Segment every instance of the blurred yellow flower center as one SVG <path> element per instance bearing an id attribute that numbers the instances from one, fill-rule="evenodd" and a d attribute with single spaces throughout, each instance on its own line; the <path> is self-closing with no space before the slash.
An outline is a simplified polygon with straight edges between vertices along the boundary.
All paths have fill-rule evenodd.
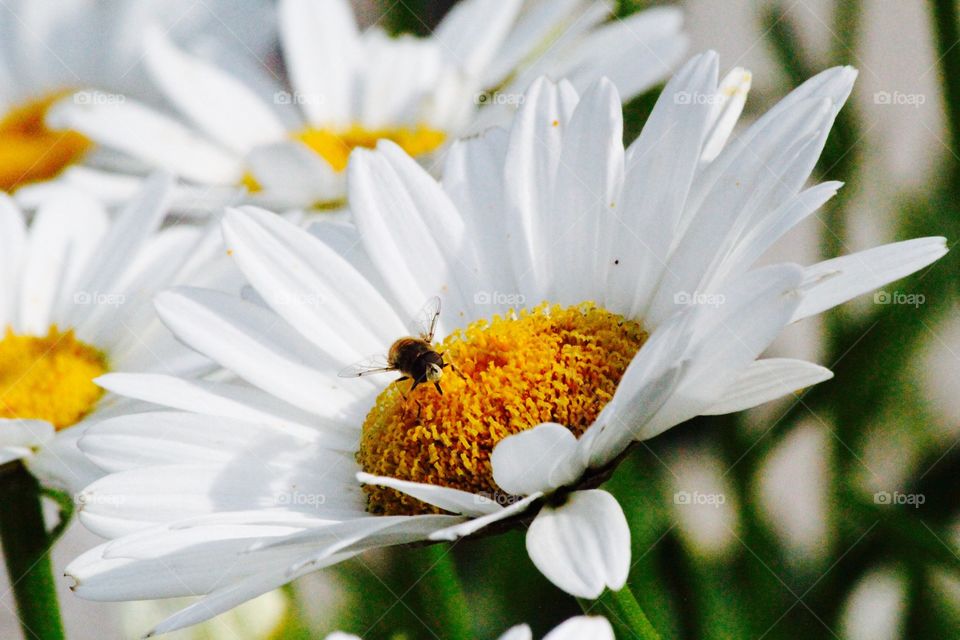
<path id="1" fill-rule="evenodd" d="M 50 327 L 47 335 L 42 337 L 16 334 L 8 327 L 0 344 L 0 417 L 46 420 L 59 429 L 73 425 L 89 413 L 104 391 L 92 381 L 107 371 L 106 359 L 99 350 L 76 339 L 73 330 L 62 332 L 54 325 Z"/>
<path id="2" fill-rule="evenodd" d="M 309 128 L 296 133 L 294 137 L 306 145 L 323 158 L 337 172 L 343 171 L 347 166 L 350 153 L 357 147 L 374 148 L 379 140 L 384 139 L 394 142 L 411 156 L 415 157 L 426 154 L 438 148 L 445 141 L 445 133 L 423 125 L 391 129 L 367 129 L 358 125 L 354 125 L 343 131 Z"/>
<path id="3" fill-rule="evenodd" d="M 432 385 L 421 385 L 404 400 L 410 381 L 393 384 L 382 392 L 364 422 L 357 460 L 366 472 L 498 497 L 489 459 L 495 445 L 503 439 L 547 421 L 563 424 L 579 437 L 587 429 L 613 395 L 626 368 L 647 337 L 640 324 L 587 303 L 566 308 L 544 304 L 518 314 L 479 321 L 449 336 L 436 350 L 463 375 L 446 368 L 441 383 L 444 392 L 441 396 Z M 435 512 L 432 507 L 391 489 L 366 485 L 369 511 L 379 514 L 415 514 Z"/>
<path id="4" fill-rule="evenodd" d="M 56 176 L 67 167 L 77 162 L 92 146 L 91 141 L 81 134 L 73 131 L 55 131 L 48 128 L 45 123 L 46 114 L 53 103 L 65 94 L 56 93 L 45 97 L 16 106 L 7 112 L 0 121 L 0 190 L 12 192 L 24 184 L 51 179 Z"/>

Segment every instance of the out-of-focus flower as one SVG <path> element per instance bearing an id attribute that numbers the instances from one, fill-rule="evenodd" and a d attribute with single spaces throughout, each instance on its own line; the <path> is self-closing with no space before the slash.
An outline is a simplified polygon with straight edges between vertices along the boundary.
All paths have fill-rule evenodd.
<path id="1" fill-rule="evenodd" d="M 145 61 L 152 78 L 186 122 L 119 96 L 96 92 L 90 101 L 64 100 L 48 119 L 149 165 L 165 168 L 198 185 L 248 186 L 259 203 L 274 206 L 336 206 L 345 197 L 345 169 L 352 149 L 375 146 L 378 140 L 390 140 L 427 164 L 446 141 L 510 117 L 529 82 L 542 73 L 569 77 L 580 90 L 603 74 L 612 77 L 625 95 L 634 95 L 665 76 L 685 49 L 679 10 L 663 8 L 608 22 L 609 3 L 590 0 L 541 1 L 503 0 L 466 0 L 457 4 L 428 38 L 391 37 L 375 26 L 359 34 L 348 0 L 281 0 L 278 11 L 288 85 L 276 83 L 272 95 L 203 60 L 182 51 L 158 28 L 145 37 Z"/>
<path id="2" fill-rule="evenodd" d="M 615 637 L 611 625 L 605 618 L 597 616 L 579 616 L 569 619 L 555 628 L 546 635 L 542 640 L 614 640 Z M 522 624 L 513 627 L 500 636 L 497 640 L 533 640 L 532 632 L 528 625 Z M 326 636 L 326 640 L 362 640 L 360 637 L 342 632 L 335 632 Z"/>
<path id="3" fill-rule="evenodd" d="M 46 117 L 57 100 L 64 99 L 82 106 L 104 99 L 115 101 L 130 98 L 154 102 L 158 95 L 143 73 L 141 43 L 147 25 L 197 38 L 214 17 L 196 9 L 196 3 L 185 0 L 147 0 L 129 3 L 104 0 L 68 0 L 60 2 L 38 2 L 34 0 L 13 0 L 4 3 L 0 24 L 0 191 L 17 194 L 18 204 L 33 209 L 44 200 L 52 178 L 62 177 L 98 197 L 116 195 L 116 183 L 94 167 L 114 167 L 116 156 L 97 147 L 89 137 L 69 128 L 50 124 Z M 122 199 L 130 199 L 139 185 L 126 183 Z M 220 1 L 213 1 L 209 11 L 215 11 Z"/>
<path id="4" fill-rule="evenodd" d="M 883 568 L 870 571 L 859 580 L 847 599 L 841 617 L 841 625 L 842 637 L 848 640 L 896 640 L 903 637 L 904 619 L 907 602 L 906 586 L 903 574 L 892 568 Z"/>
<path id="5" fill-rule="evenodd" d="M 168 635 L 165 640 L 279 640 L 282 636 L 277 635 L 290 612 L 290 604 L 281 590 L 274 590 L 243 604 L 218 619 Z M 144 622 L 169 615 L 189 604 L 190 600 L 185 599 L 139 601 L 125 604 L 121 615 L 124 637 L 141 638 L 147 629 Z"/>
<path id="6" fill-rule="evenodd" d="M 93 380 L 110 371 L 160 371 L 188 376 L 210 369 L 209 361 L 178 343 L 156 318 L 150 298 L 158 290 L 183 282 L 213 282 L 212 260 L 220 251 L 217 237 L 199 227 L 159 228 L 169 204 L 172 178 L 158 174 L 145 182 L 143 192 L 112 220 L 98 202 L 65 188 L 41 205 L 30 223 L 9 196 L 0 194 L 0 325 L 4 332 L 0 340 L 0 463 L 23 458 L 33 472 L 47 483 L 77 491 L 100 473 L 76 448 L 76 441 L 89 426 L 107 416 L 135 412 L 136 403 L 105 393 Z"/>
<path id="7" fill-rule="evenodd" d="M 532 561 L 555 585 L 581 598 L 624 586 L 630 563 L 629 528 L 612 495 L 597 488 L 631 447 L 697 415 L 738 412 L 830 378 L 828 369 L 798 359 L 757 359 L 784 327 L 930 264 L 946 252 L 942 237 L 893 244 L 807 266 L 783 263 L 753 270 L 753 263 L 770 245 L 834 194 L 835 182 L 802 190 L 856 74 L 851 68 L 832 68 L 803 84 L 729 144 L 724 144 L 743 105 L 741 69 L 720 83 L 716 54 L 695 56 L 667 85 L 639 139 L 624 150 L 619 96 L 610 81 L 599 81 L 580 97 L 572 85 L 539 80 L 530 88 L 509 132 L 499 129 L 452 146 L 442 186 L 395 144 L 381 141 L 376 151 L 356 150 L 349 168 L 349 198 L 357 227 L 324 221 L 305 231 L 262 209 L 229 210 L 222 225 L 227 246 L 255 292 L 246 300 L 195 288 L 180 288 L 157 297 L 160 316 L 177 337 L 260 390 L 153 375 L 107 375 L 101 383 L 114 392 L 175 409 L 116 418 L 85 436 L 81 449 L 112 474 L 88 487 L 81 519 L 99 535 L 119 538 L 80 557 L 67 568 L 81 597 L 108 600 L 209 593 L 206 599 L 161 623 L 159 631 L 193 624 L 296 577 L 372 548 L 421 541 L 450 540 L 529 522 L 525 541 Z M 437 323 L 425 332 L 440 337 L 420 374 L 391 357 L 381 365 L 415 377 L 416 392 L 366 376 L 344 380 L 337 372 L 364 354 L 386 351 L 394 340 L 415 331 L 404 324 L 433 295 L 443 299 Z M 122 504 L 102 504 L 95 497 L 120 493 Z M 138 456 L 125 444 L 136 433 Z"/>

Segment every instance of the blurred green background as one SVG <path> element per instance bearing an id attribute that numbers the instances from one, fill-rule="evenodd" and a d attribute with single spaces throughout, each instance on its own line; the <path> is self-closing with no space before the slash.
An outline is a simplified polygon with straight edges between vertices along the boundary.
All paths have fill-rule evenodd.
<path id="1" fill-rule="evenodd" d="M 694 420 L 647 443 L 619 468 L 609 484 L 631 520 L 633 539 L 631 586 L 665 639 L 960 638 L 960 321 L 956 311 L 960 252 L 954 251 L 931 268 L 832 313 L 792 327 L 772 349 L 772 354 L 816 360 L 834 370 L 837 376 L 803 395 L 742 414 Z M 955 3 L 947 0 L 808 0 L 793 2 L 691 0 L 682 3 L 694 51 L 719 50 L 723 70 L 742 65 L 755 73 L 744 121 L 753 119 L 808 76 L 831 65 L 850 64 L 861 70 L 857 87 L 836 125 L 818 169 L 818 176 L 847 183 L 838 197 L 776 248 L 770 257 L 806 263 L 898 239 L 945 234 L 951 247 L 960 235 L 960 42 Z M 368 554 L 334 570 L 312 575 L 227 617 L 174 638 L 319 638 L 338 628 L 374 638 L 446 638 L 436 597 L 415 581 L 435 561 L 436 548 Z M 494 638 L 512 624 L 529 622 L 537 638 L 581 607 L 547 583 L 527 559 L 521 531 L 457 544 L 452 549 L 467 595 L 477 639 Z M 83 602 L 63 593 L 64 618 L 72 639 L 125 637 L 163 616 L 158 604 L 114 605 Z M 443 15 L 450 3 L 420 0 L 355 3 L 365 23 L 385 23 L 391 30 L 423 33 Z M 91 537 L 75 525 L 55 552 L 56 568 L 92 544 Z M 627 139 L 635 137 L 656 98 L 656 91 L 627 105 Z M 651 5 L 639 0 L 621 0 L 618 11 L 625 14 Z M 1 621 L 0 637 L 16 636 L 16 628 Z"/>

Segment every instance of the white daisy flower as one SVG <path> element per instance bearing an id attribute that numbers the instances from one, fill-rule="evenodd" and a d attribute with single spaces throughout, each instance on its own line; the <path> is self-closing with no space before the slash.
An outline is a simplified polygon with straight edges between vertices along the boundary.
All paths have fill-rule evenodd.
<path id="1" fill-rule="evenodd" d="M 508 0 L 466 0 L 457 4 L 429 38 L 390 37 L 377 25 L 360 34 L 348 0 L 280 0 L 278 13 L 284 56 L 292 90 L 245 72 L 245 80 L 177 48 L 160 29 L 145 37 L 144 59 L 154 81 L 186 122 L 117 96 L 100 95 L 84 104 L 65 101 L 50 115 L 49 122 L 83 132 L 87 137 L 148 164 L 175 172 L 195 185 L 248 186 L 261 204 L 276 206 L 334 206 L 343 201 L 346 163 L 353 148 L 374 146 L 380 139 L 392 140 L 414 156 L 427 160 L 446 142 L 482 125 L 509 116 L 530 80 L 543 73 L 569 76 L 579 89 L 604 74 L 614 78 L 623 95 L 634 96 L 666 75 L 686 47 L 679 10 L 666 8 L 648 11 L 622 20 L 610 20 L 611 3 L 590 0 L 538 1 Z"/>
<path id="2" fill-rule="evenodd" d="M 160 96 L 143 74 L 141 53 L 143 32 L 149 24 L 195 40 L 228 22 L 230 29 L 240 29 L 238 20 L 214 0 L 202 10 L 187 0 L 120 3 L 107 0 L 69 0 L 61 2 L 38 2 L 34 0 L 9 0 L 0 11 L 0 192 L 15 193 L 19 205 L 33 209 L 45 199 L 55 177 L 94 195 L 118 204 L 130 199 L 140 187 L 141 180 L 117 184 L 113 170 L 119 160 L 117 154 L 97 147 L 91 138 L 67 127 L 52 126 L 45 118 L 54 104 L 69 94 L 79 104 L 88 104 L 105 97 L 92 89 L 155 103 Z M 199 197 L 195 190 L 181 189 L 177 195 L 187 204 Z M 221 199 L 237 196 L 235 190 L 220 192 Z M 251 19 L 258 12 L 251 6 Z"/>
<path id="3" fill-rule="evenodd" d="M 147 180 L 143 192 L 111 220 L 101 204 L 83 194 L 62 189 L 40 207 L 30 222 L 9 196 L 0 193 L 0 355 L 0 464 L 23 458 L 33 472 L 48 484 L 77 491 L 102 473 L 76 450 L 76 441 L 89 425 L 105 417 L 134 411 L 131 402 L 104 393 L 93 380 L 108 371 L 157 371 L 186 377 L 210 368 L 210 362 L 178 343 L 154 316 L 150 297 L 161 289 L 188 281 L 213 283 L 213 256 L 220 253 L 218 238 L 200 228 L 184 226 L 158 230 L 171 198 L 172 178 L 158 175 Z"/>
<path id="4" fill-rule="evenodd" d="M 615 636 L 611 625 L 605 618 L 598 616 L 578 616 L 569 619 L 557 626 L 545 636 L 542 640 L 614 640 Z M 529 625 L 521 624 L 510 628 L 503 634 L 499 636 L 497 640 L 533 640 L 533 635 Z M 341 632 L 335 632 L 326 636 L 326 640 L 363 640 L 358 636 Z"/>
<path id="5" fill-rule="evenodd" d="M 698 415 L 743 410 L 831 377 L 828 369 L 800 360 L 759 357 L 785 326 L 924 267 L 946 253 L 942 237 L 893 244 L 804 267 L 786 263 L 750 270 L 758 255 L 836 192 L 836 182 L 803 188 L 856 75 L 851 68 L 833 68 L 804 83 L 729 144 L 723 144 L 742 103 L 743 70 L 718 83 L 717 55 L 709 53 L 694 58 L 668 83 L 640 137 L 625 151 L 621 139 L 621 105 L 612 82 L 600 81 L 580 97 L 571 85 L 539 81 L 530 88 L 509 132 L 499 129 L 452 146 L 442 186 L 393 142 L 354 152 L 349 171 L 349 197 L 356 227 L 326 221 L 304 231 L 267 211 L 251 207 L 228 211 L 222 224 L 225 242 L 256 294 L 245 300 L 201 289 L 181 288 L 157 296 L 160 317 L 179 338 L 256 388 L 186 381 L 169 376 L 110 374 L 100 380 L 110 391 L 170 408 L 106 421 L 85 436 L 80 448 L 111 474 L 88 487 L 81 520 L 96 533 L 115 540 L 82 555 L 67 568 L 79 595 L 99 601 L 203 593 L 206 598 L 157 626 L 158 633 L 195 623 L 304 574 L 375 547 L 484 534 L 529 521 L 525 542 L 532 561 L 555 585 L 580 598 L 623 587 L 629 570 L 629 527 L 615 498 L 597 487 L 633 445 Z M 391 356 L 381 363 L 415 376 L 418 389 L 375 376 L 344 378 L 337 373 L 364 354 L 385 353 L 396 339 L 417 332 L 404 324 L 431 295 L 443 299 L 433 345 L 416 363 Z"/>

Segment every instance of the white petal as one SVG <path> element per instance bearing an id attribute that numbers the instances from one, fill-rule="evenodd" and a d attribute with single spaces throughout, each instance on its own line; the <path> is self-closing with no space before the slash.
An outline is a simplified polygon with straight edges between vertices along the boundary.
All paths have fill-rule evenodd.
<path id="1" fill-rule="evenodd" d="M 599 616 L 577 616 L 566 621 L 547 634 L 543 640 L 614 640 L 615 636 L 612 627 L 606 618 Z"/>
<path id="2" fill-rule="evenodd" d="M 88 304 L 78 303 L 75 294 L 82 294 L 87 301 L 102 294 L 122 295 L 121 285 L 130 271 L 144 246 L 158 228 L 167 212 L 172 194 L 173 181 L 170 175 L 159 172 L 146 180 L 141 191 L 117 214 L 101 242 L 111 250 L 94 253 L 76 283 L 77 289 L 69 292 L 64 311 L 70 326 L 76 328 L 81 339 L 88 338 L 80 328 L 92 316 L 110 313 L 110 305 Z"/>
<path id="3" fill-rule="evenodd" d="M 440 486 L 408 481 L 361 472 L 356 477 L 358 482 L 365 484 L 370 484 L 394 489 L 429 504 L 453 513 L 476 517 L 498 512 L 502 509 L 497 503 L 483 496 L 465 491 Z"/>
<path id="4" fill-rule="evenodd" d="M 471 77 L 479 76 L 497 52 L 510 29 L 523 4 L 521 0 L 465 0 L 454 5 L 432 33 L 432 37 L 439 42 L 444 52 L 459 68 L 462 72 Z"/>
<path id="5" fill-rule="evenodd" d="M 470 307 L 460 286 L 474 284 L 474 279 L 463 262 L 472 256 L 466 248 L 463 222 L 451 201 L 432 177 L 393 143 L 381 141 L 375 151 L 360 149 L 354 151 L 348 170 L 349 201 L 368 253 L 391 288 L 396 298 L 408 306 L 404 311 L 411 318 L 428 298 L 442 292 L 444 301 L 440 335 L 446 333 L 461 313 Z"/>
<path id="6" fill-rule="evenodd" d="M 427 514 L 412 516 L 377 516 L 357 518 L 340 523 L 335 523 L 322 528 L 315 527 L 312 531 L 306 531 L 301 534 L 294 534 L 287 537 L 291 542 L 306 544 L 310 554 L 288 567 L 288 572 L 297 572 L 319 568 L 329 563 L 329 558 L 338 553 L 352 553 L 389 546 L 425 541 L 432 531 L 451 525 L 449 523 L 462 521 L 463 517 Z M 324 533 L 324 529 L 330 529 L 330 533 Z M 282 540 L 273 544 L 282 544 Z M 320 534 L 319 538 L 313 534 Z"/>
<path id="7" fill-rule="evenodd" d="M 291 576 L 287 573 L 268 572 L 257 574 L 214 591 L 200 600 L 166 619 L 155 627 L 146 637 L 151 637 L 171 632 L 206 621 L 245 602 L 279 587 L 299 576 Z"/>
<path id="8" fill-rule="evenodd" d="M 291 425 L 302 425 L 306 429 L 317 422 L 317 417 L 285 403 L 273 396 L 253 387 L 200 380 L 190 380 L 159 374 L 142 374 L 112 373 L 95 379 L 98 385 L 116 394 L 172 408 L 214 416 L 219 416 L 258 423 L 280 420 Z"/>
<path id="9" fill-rule="evenodd" d="M 96 465 L 82 453 L 78 446 L 78 442 L 93 423 L 95 416 L 56 434 L 38 451 L 37 455 L 26 460 L 27 465 L 33 475 L 39 479 L 42 485 L 59 488 L 74 494 L 104 475 L 104 470 Z"/>
<path id="10" fill-rule="evenodd" d="M 521 289 L 536 300 L 547 299 L 550 275 L 547 262 L 543 258 L 551 249 L 548 243 L 552 239 L 544 228 L 550 218 L 553 195 L 556 188 L 557 171 L 562 151 L 563 134 L 578 100 L 578 96 L 569 85 L 556 85 L 541 77 L 528 90 L 513 122 L 505 164 L 505 190 L 510 251 Z"/>
<path id="11" fill-rule="evenodd" d="M 103 207 L 83 194 L 64 191 L 52 198 L 38 211 L 30 227 L 28 252 L 23 268 L 20 286 L 20 330 L 37 335 L 45 335 L 50 325 L 59 319 L 55 315 L 61 307 L 65 297 L 71 296 L 79 274 L 96 250 L 107 229 L 108 224 L 107 215 Z"/>
<path id="12" fill-rule="evenodd" d="M 926 267 L 947 253 L 946 240 L 940 236 L 915 239 L 881 246 L 814 264 L 805 270 L 805 282 L 810 284 L 794 317 L 794 321 L 818 313 Z M 877 301 L 886 303 L 882 297 Z"/>
<path id="13" fill-rule="evenodd" d="M 11 419 L 0 419 L 0 447 L 14 447 L 28 449 L 37 448 L 50 441 L 55 433 L 54 426 L 45 421 L 39 420 Z"/>
<path id="14" fill-rule="evenodd" d="M 824 367 L 800 360 L 781 358 L 770 358 L 756 361 L 746 368 L 723 394 L 722 400 L 701 412 L 706 415 L 716 415 L 741 411 L 798 391 L 833 377 L 832 372 Z"/>
<path id="15" fill-rule="evenodd" d="M 690 60 L 667 84 L 640 135 L 627 149 L 627 166 L 621 202 L 610 212 L 609 229 L 604 233 L 609 245 L 598 252 L 606 261 L 607 271 L 599 275 L 606 288 L 606 308 L 635 316 L 643 315 L 653 289 L 661 278 L 671 249 L 682 226 L 685 203 L 697 168 L 709 117 L 709 106 L 696 100 L 696 96 L 711 95 L 715 92 L 718 65 L 716 53 L 708 52 Z"/>
<path id="16" fill-rule="evenodd" d="M 721 279 L 739 275 L 749 268 L 779 239 L 835 195 L 843 183 L 832 181 L 816 185 L 797 194 L 760 220 L 748 230 L 719 267 L 714 278 Z"/>
<path id="17" fill-rule="evenodd" d="M 497 640 L 533 640 L 532 631 L 527 624 L 521 624 L 510 628 L 503 634 Z"/>
<path id="18" fill-rule="evenodd" d="M 0 194 L 0 286 L 0 326 L 12 326 L 17 320 L 16 301 L 19 288 L 19 274 L 26 248 L 26 227 L 24 216 L 8 194 Z"/>
<path id="19" fill-rule="evenodd" d="M 545 505 L 527 530 L 526 547 L 532 561 L 553 584 L 576 597 L 597 599 L 606 587 L 617 591 L 625 585 L 630 565 L 630 531 L 622 510 L 614 497 L 603 490 L 574 491 L 560 507 Z"/>
<path id="20" fill-rule="evenodd" d="M 80 443 L 80 449 L 98 465 L 111 472 L 147 466 L 173 464 L 225 464 L 236 454 L 270 438 L 289 443 L 292 448 L 305 447 L 317 442 L 322 438 L 317 430 L 289 425 L 278 420 L 254 423 L 200 414 L 171 411 L 157 411 L 128 415 L 104 420 L 88 431 Z"/>
<path id="21" fill-rule="evenodd" d="M 518 624 L 517 626 L 508 628 L 497 640 L 533 640 L 533 631 L 530 630 L 530 626 L 525 624 Z"/>
<path id="22" fill-rule="evenodd" d="M 600 76 L 605 76 L 613 82 L 623 97 L 628 100 L 648 89 L 670 73 L 674 66 L 681 62 L 688 46 L 688 38 L 681 31 L 683 16 L 678 7 L 658 7 L 633 14 L 627 18 L 611 20 L 594 28 L 577 42 L 568 45 L 572 66 L 561 67 L 566 75 L 579 89 Z"/>
<path id="23" fill-rule="evenodd" d="M 536 51 L 552 48 L 557 33 L 561 33 L 571 28 L 576 23 L 585 22 L 587 30 L 609 15 L 609 6 L 600 6 L 599 15 L 584 16 L 584 2 L 580 0 L 555 0 L 551 2 L 527 3 L 515 26 L 484 73 L 483 80 L 483 87 L 495 87 L 500 85 L 530 58 L 537 58 Z M 602 3 L 590 3 L 595 6 Z"/>
<path id="24" fill-rule="evenodd" d="M 406 329 L 392 308 L 369 282 L 333 250 L 304 230 L 272 213 L 252 208 L 228 210 L 223 223 L 224 239 L 241 269 L 266 302 L 306 338 L 328 353 L 342 360 L 344 365 L 371 353 L 383 351 Z"/>
<path id="25" fill-rule="evenodd" d="M 284 138 L 285 128 L 274 113 L 249 89 L 236 79 L 206 62 L 184 53 L 178 49 L 161 29 L 154 27 L 145 36 L 145 61 L 153 79 L 171 102 L 203 131 L 225 147 L 239 154 L 249 151 L 253 146 Z"/>
<path id="26" fill-rule="evenodd" d="M 679 362 L 665 369 L 633 376 L 624 385 L 625 375 L 616 396 L 604 409 L 579 442 L 581 459 L 591 468 L 600 468 L 615 460 L 633 441 L 644 439 L 648 429 L 647 425 L 670 398 L 689 368 L 686 362 Z"/>
<path id="27" fill-rule="evenodd" d="M 184 343 L 209 357 L 256 386 L 294 405 L 322 416 L 335 416 L 349 409 L 368 387 L 360 384 L 344 385 L 336 377 L 338 364 L 327 360 L 309 343 L 287 327 L 281 318 L 270 311 L 225 294 L 207 290 L 180 288 L 159 294 L 156 299 L 157 310 L 164 322 Z"/>
<path id="28" fill-rule="evenodd" d="M 286 208 L 293 206 L 310 207 L 342 200 L 346 195 L 345 174 L 337 171 L 319 155 L 299 141 L 287 141 L 258 146 L 248 154 L 247 159 L 252 174 L 263 190 L 252 195 L 257 202 L 271 203 L 275 208 Z"/>
<path id="29" fill-rule="evenodd" d="M 725 388 L 767 348 L 787 324 L 801 300 L 799 288 L 803 272 L 795 265 L 777 265 L 752 271 L 728 286 L 722 304 L 715 308 L 704 306 L 695 308 L 695 320 L 691 326 L 693 333 L 688 353 L 689 369 L 671 398 L 645 428 L 645 436 L 650 437 L 697 414 L 719 400 Z"/>
<path id="30" fill-rule="evenodd" d="M 709 291 L 713 276 L 721 266 L 724 257 L 742 236 L 759 218 L 793 198 L 806 180 L 818 156 L 834 115 L 832 103 L 823 98 L 803 101 L 783 112 L 780 119 L 769 123 L 768 130 L 738 156 L 715 181 L 714 187 L 693 215 L 688 206 L 685 216 L 692 216 L 667 264 L 652 303 L 644 317 L 655 323 L 676 311 L 676 294 Z M 722 159 L 718 159 L 707 167 L 709 172 Z"/>
<path id="31" fill-rule="evenodd" d="M 745 69 L 738 67 L 730 71 L 720 83 L 717 94 L 718 98 L 714 103 L 711 115 L 712 124 L 703 147 L 701 161 L 708 162 L 712 160 L 719 154 L 733 130 L 745 105 L 746 99 L 750 89 L 753 75 Z"/>
<path id="32" fill-rule="evenodd" d="M 523 496 L 539 492 L 548 492 L 571 483 L 578 479 L 584 470 L 577 455 L 577 439 L 569 429 L 557 423 L 543 423 L 534 428 L 507 437 L 496 445 L 491 456 L 494 479 L 498 486 L 509 494 Z"/>
<path id="33" fill-rule="evenodd" d="M 322 2 L 307 0 L 281 0 L 279 7 L 279 19 L 284 56 L 293 86 L 299 95 L 303 109 L 312 125 L 342 127 L 350 125 L 353 103 L 353 81 L 359 53 L 357 28 L 350 4 L 345 0 L 326 0 Z"/>
<path id="34" fill-rule="evenodd" d="M 558 165 L 554 201 L 544 225 L 553 262 L 551 299 L 564 304 L 577 304 L 584 300 L 597 299 L 609 266 L 609 254 L 624 178 L 624 164 L 623 131 L 620 98 L 613 84 L 602 78 L 584 92 L 563 134 L 563 146 Z"/>
<path id="35" fill-rule="evenodd" d="M 525 511 L 530 505 L 543 497 L 543 493 L 535 493 L 516 501 L 492 513 L 471 519 L 466 522 L 436 531 L 428 537 L 432 540 L 438 541 L 443 540 L 452 541 L 462 537 L 468 536 L 490 525 Z"/>
<path id="36" fill-rule="evenodd" d="M 509 246 L 509 231 L 505 215 L 503 169 L 508 139 L 507 131 L 499 128 L 493 128 L 475 137 L 458 140 L 452 144 L 448 150 L 443 172 L 443 187 L 464 219 L 467 237 L 471 238 L 477 252 L 478 270 L 478 281 L 484 283 L 490 291 L 505 292 L 518 292 Z M 510 304 L 495 304 L 491 300 L 491 305 L 484 308 L 484 316 L 509 311 Z"/>
<path id="37" fill-rule="evenodd" d="M 242 158 L 230 154 L 206 141 L 178 122 L 146 106 L 125 97 L 92 92 L 90 102 L 82 103 L 66 99 L 56 104 L 48 113 L 47 120 L 51 127 L 76 130 L 105 146 L 124 152 L 155 167 L 164 169 L 194 181 L 222 185 L 236 185 L 243 175 Z"/>
<path id="38" fill-rule="evenodd" d="M 153 525 L 164 525 L 189 518 L 196 518 L 218 512 L 258 510 L 296 511 L 327 519 L 353 518 L 365 513 L 366 497 L 354 478 L 357 466 L 351 455 L 327 450 L 284 435 L 264 433 L 230 458 L 226 463 L 214 461 L 189 464 L 173 464 L 136 468 L 109 474 L 84 489 L 77 498 L 81 506 L 79 516 L 87 528 L 104 537 L 115 537 L 138 531 Z"/>

